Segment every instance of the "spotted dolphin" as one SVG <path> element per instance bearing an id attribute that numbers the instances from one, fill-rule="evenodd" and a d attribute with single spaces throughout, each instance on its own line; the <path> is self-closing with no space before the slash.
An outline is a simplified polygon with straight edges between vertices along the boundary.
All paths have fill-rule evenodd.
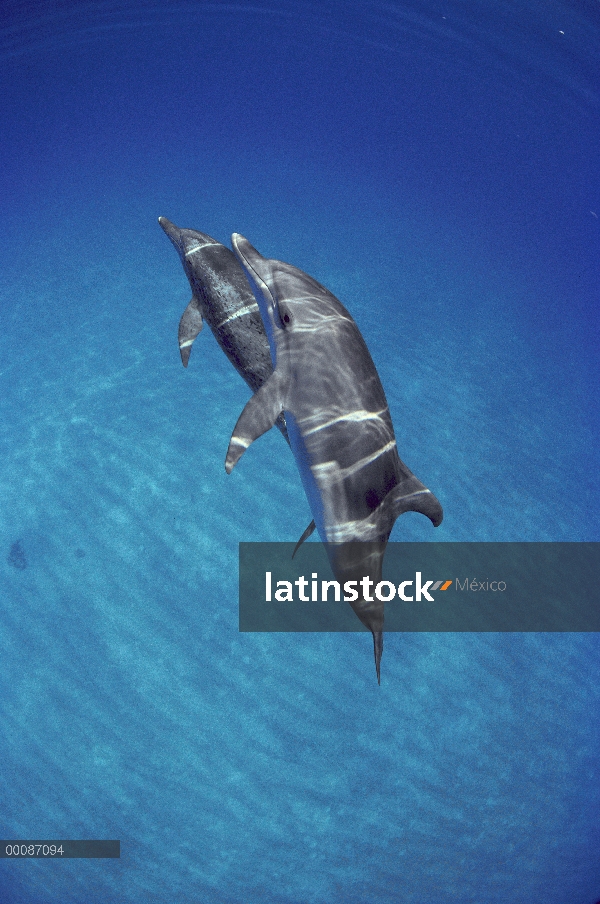
<path id="1" fill-rule="evenodd" d="M 290 442 L 319 535 L 324 542 L 335 577 L 340 583 L 368 576 L 376 587 L 381 579 L 383 554 L 396 518 L 407 510 L 423 513 L 438 527 L 444 515 L 439 501 L 400 460 L 386 397 L 372 358 L 353 318 L 333 294 L 306 273 L 286 263 L 264 258 L 242 235 L 232 235 L 232 247 L 244 269 L 259 306 L 271 349 L 275 371 L 246 405 L 235 426 L 226 457 L 226 470 L 229 474 L 247 447 L 285 415 Z M 350 604 L 360 619 L 372 631 L 378 683 L 383 645 L 383 603 L 365 592 L 364 598 Z"/>
<path id="2" fill-rule="evenodd" d="M 207 321 L 220 347 L 253 392 L 257 391 L 273 372 L 271 352 L 259 309 L 242 267 L 231 250 L 205 233 L 177 226 L 164 217 L 159 217 L 159 223 L 178 252 L 192 290 L 192 298 L 180 319 L 178 339 L 182 363 L 187 368 L 193 343 L 203 327 L 203 320 Z M 284 416 L 280 414 L 275 423 L 288 443 L 289 439 Z M 315 525 L 312 521 L 303 534 L 299 543 L 314 531 Z"/>
<path id="3" fill-rule="evenodd" d="M 228 358 L 253 392 L 257 391 L 273 372 L 270 350 L 259 309 L 241 266 L 231 250 L 208 235 L 192 229 L 178 227 L 164 217 L 159 217 L 159 223 L 178 252 L 192 290 L 192 297 L 180 320 L 178 338 L 182 364 L 187 367 L 194 341 L 202 329 L 205 320 Z M 280 416 L 275 423 L 289 443 L 284 417 Z"/>

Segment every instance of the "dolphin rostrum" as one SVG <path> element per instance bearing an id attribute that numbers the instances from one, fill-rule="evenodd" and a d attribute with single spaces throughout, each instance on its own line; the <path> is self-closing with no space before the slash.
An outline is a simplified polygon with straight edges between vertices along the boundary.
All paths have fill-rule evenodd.
<path id="1" fill-rule="evenodd" d="M 337 581 L 369 577 L 375 586 L 380 582 L 385 548 L 397 516 L 407 511 L 421 512 L 437 527 L 444 517 L 440 503 L 400 460 L 386 397 L 372 358 L 354 320 L 333 294 L 301 270 L 282 262 L 263 258 L 243 235 L 232 235 L 233 250 L 243 266 L 258 303 L 271 348 L 275 371 L 246 405 L 235 426 L 226 457 L 226 470 L 229 474 L 247 447 L 285 415 L 290 443 L 320 537 L 324 543 Z M 366 597 L 350 604 L 359 618 L 373 633 L 376 671 L 380 682 L 380 662 L 383 645 L 383 602 Z"/>

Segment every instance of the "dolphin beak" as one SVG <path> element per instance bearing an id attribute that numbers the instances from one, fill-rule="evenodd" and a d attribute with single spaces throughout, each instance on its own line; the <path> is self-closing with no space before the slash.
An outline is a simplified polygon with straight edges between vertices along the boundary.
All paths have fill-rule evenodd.
<path id="1" fill-rule="evenodd" d="M 158 220 L 159 224 L 177 249 L 179 251 L 179 245 L 180 229 L 165 217 L 159 217 Z"/>
<path id="2" fill-rule="evenodd" d="M 378 683 L 380 686 L 380 665 L 383 648 L 383 631 L 373 631 L 374 649 L 374 654 L 376 671 Z"/>
<path id="3" fill-rule="evenodd" d="M 239 260 L 253 271 L 258 274 L 261 268 L 261 261 L 264 266 L 266 260 L 252 245 L 245 237 L 237 233 L 233 233 L 231 239 L 233 249 Z"/>

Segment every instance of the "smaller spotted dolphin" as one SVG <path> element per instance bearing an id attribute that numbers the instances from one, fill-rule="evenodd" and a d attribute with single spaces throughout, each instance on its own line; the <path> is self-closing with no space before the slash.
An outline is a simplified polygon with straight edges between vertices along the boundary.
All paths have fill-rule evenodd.
<path id="1" fill-rule="evenodd" d="M 399 458 L 389 409 L 376 368 L 356 323 L 336 297 L 313 278 L 289 264 L 264 258 L 241 234 L 232 235 L 233 250 L 243 266 L 259 306 L 269 342 L 275 371 L 247 403 L 235 427 L 226 456 L 226 470 L 229 474 L 247 447 L 285 415 L 290 443 L 319 534 L 324 544 L 336 579 L 341 582 L 369 577 L 375 586 L 381 581 L 383 554 L 396 518 L 407 510 L 423 513 L 438 527 L 444 517 L 440 503 Z M 380 662 L 383 645 L 383 603 L 365 593 L 364 598 L 350 603 L 359 618 L 372 631 L 377 678 L 380 682 Z"/>
<path id="2" fill-rule="evenodd" d="M 268 342 L 258 307 L 242 268 L 231 250 L 206 234 L 192 229 L 178 227 L 164 217 L 159 217 L 159 224 L 172 242 L 179 255 L 192 290 L 192 297 L 180 320 L 178 338 L 182 364 L 187 367 L 194 341 L 202 329 L 204 320 L 208 323 L 220 347 L 253 392 L 257 391 L 272 373 L 273 369 Z M 284 416 L 277 420 L 278 427 L 289 443 Z"/>
<path id="3" fill-rule="evenodd" d="M 258 306 L 241 265 L 231 250 L 208 235 L 192 229 L 180 228 L 164 217 L 159 217 L 159 224 L 172 242 L 179 255 L 192 290 L 192 298 L 180 320 L 178 338 L 182 364 L 187 367 L 193 343 L 203 327 L 203 320 L 207 321 L 220 347 L 253 392 L 257 391 L 273 372 L 270 348 Z M 280 414 L 275 423 L 288 443 L 289 439 L 284 417 Z M 312 521 L 303 534 L 300 542 L 313 533 L 315 526 Z"/>

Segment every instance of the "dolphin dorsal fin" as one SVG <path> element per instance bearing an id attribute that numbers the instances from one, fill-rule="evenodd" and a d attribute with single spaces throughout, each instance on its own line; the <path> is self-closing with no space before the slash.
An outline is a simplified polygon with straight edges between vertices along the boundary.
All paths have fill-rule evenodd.
<path id="1" fill-rule="evenodd" d="M 379 525 L 385 530 L 392 528 L 397 518 L 402 514 L 409 511 L 414 511 L 422 514 L 430 519 L 434 527 L 439 526 L 443 518 L 443 508 L 433 493 L 420 482 L 414 475 L 411 475 L 397 485 L 388 493 L 375 513 Z"/>

